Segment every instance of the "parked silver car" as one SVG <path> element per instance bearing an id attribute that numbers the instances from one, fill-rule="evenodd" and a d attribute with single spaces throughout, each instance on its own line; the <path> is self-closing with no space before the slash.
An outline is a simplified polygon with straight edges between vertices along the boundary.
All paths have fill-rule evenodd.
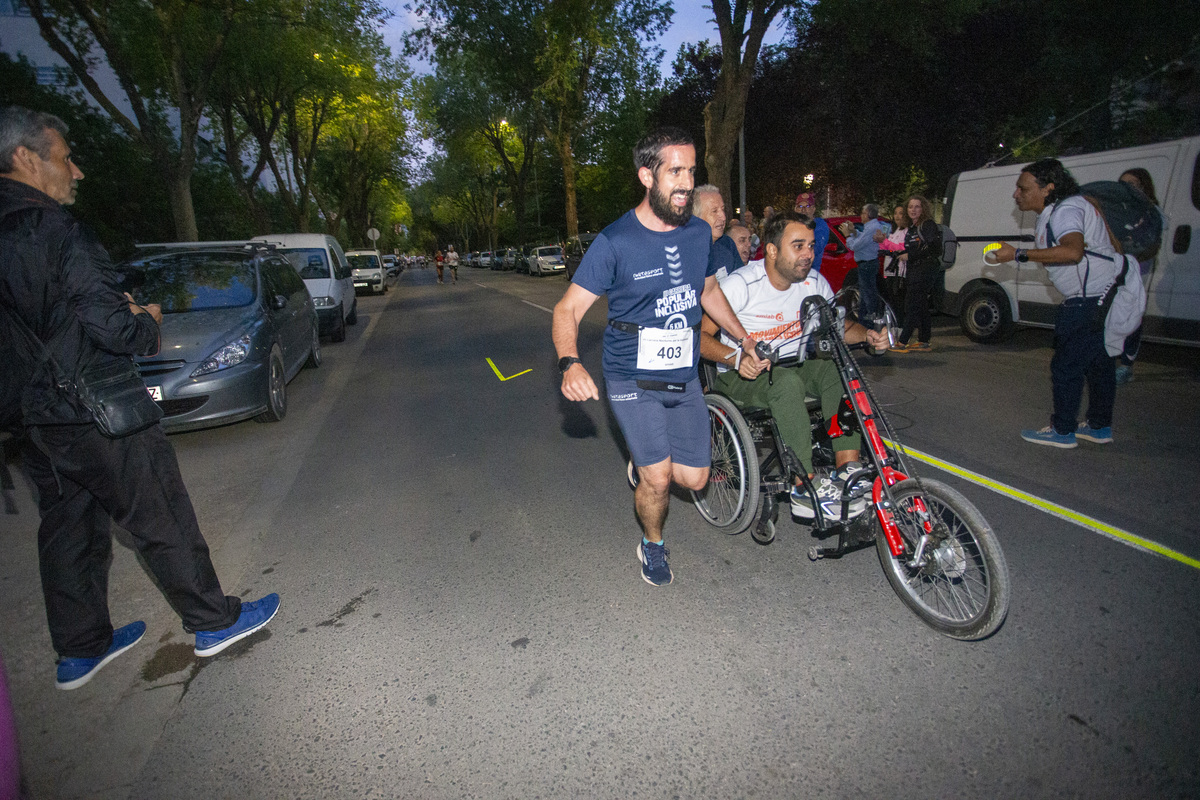
<path id="1" fill-rule="evenodd" d="M 253 417 L 262 422 L 280 421 L 287 413 L 287 384 L 303 366 L 318 367 L 321 362 L 318 320 L 310 294 L 295 268 L 271 247 L 263 245 L 205 247 L 201 244 L 178 245 L 124 264 L 126 289 L 141 303 L 159 303 L 163 311 L 159 354 L 135 359 L 152 398 L 164 409 L 161 425 L 169 432 L 185 431 L 240 421 Z"/>
<path id="2" fill-rule="evenodd" d="M 541 246 L 533 249 L 527 258 L 529 274 L 539 276 L 565 271 L 565 265 L 562 248 L 558 246 Z"/>

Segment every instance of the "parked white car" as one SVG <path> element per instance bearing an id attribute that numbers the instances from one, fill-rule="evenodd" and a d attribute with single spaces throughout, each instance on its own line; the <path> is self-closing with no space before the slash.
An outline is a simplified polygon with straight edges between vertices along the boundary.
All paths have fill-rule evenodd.
<path id="1" fill-rule="evenodd" d="M 345 341 L 346 326 L 357 323 L 357 307 L 353 280 L 349 263 L 337 240 L 330 235 L 311 233 L 290 233 L 286 234 L 272 234 L 255 237 L 252 241 L 274 244 L 278 252 L 285 256 L 300 275 L 313 300 L 322 334 L 328 334 L 333 342 Z"/>
<path id="2" fill-rule="evenodd" d="M 387 291 L 386 280 L 386 269 L 383 263 L 382 257 L 377 250 L 364 250 L 350 250 L 345 254 L 352 268 L 354 290 L 369 290 L 375 293 L 381 294 Z"/>
<path id="3" fill-rule="evenodd" d="M 561 246 L 542 246 L 534 248 L 528 257 L 529 274 L 539 276 L 560 272 L 566 269 Z"/>

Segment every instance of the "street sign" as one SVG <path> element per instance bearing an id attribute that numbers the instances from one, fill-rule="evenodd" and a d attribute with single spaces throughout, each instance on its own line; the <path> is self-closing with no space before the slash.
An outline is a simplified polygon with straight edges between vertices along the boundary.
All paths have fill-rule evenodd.
<path id="1" fill-rule="evenodd" d="M 371 227 L 367 232 L 367 237 L 373 242 L 377 241 L 381 236 L 380 232 L 377 228 Z"/>

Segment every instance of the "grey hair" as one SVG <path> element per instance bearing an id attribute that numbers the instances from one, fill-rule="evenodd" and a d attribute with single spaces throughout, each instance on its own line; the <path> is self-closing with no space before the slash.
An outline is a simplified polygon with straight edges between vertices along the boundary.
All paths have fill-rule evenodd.
<path id="1" fill-rule="evenodd" d="M 14 171 L 13 157 L 17 148 L 23 146 L 34 152 L 43 160 L 49 159 L 52 142 L 46 132 L 48 129 L 56 131 L 66 139 L 69 127 L 58 117 L 48 113 L 35 111 L 16 105 L 0 108 L 0 173 L 10 173 Z"/>
<path id="2" fill-rule="evenodd" d="M 879 214 L 879 206 L 873 203 L 864 204 L 863 210 L 867 213 L 868 220 L 878 218 Z"/>
<path id="3" fill-rule="evenodd" d="M 692 214 L 698 214 L 702 195 L 711 193 L 717 195 L 720 199 L 720 190 L 717 186 L 710 184 L 707 184 L 697 187 L 693 191 L 693 201 Z"/>

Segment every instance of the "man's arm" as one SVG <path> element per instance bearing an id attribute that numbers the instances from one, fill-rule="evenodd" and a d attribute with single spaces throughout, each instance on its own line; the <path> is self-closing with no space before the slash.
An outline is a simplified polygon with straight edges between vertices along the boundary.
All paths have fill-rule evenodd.
<path id="1" fill-rule="evenodd" d="M 722 343 L 717 337 L 720 326 L 706 313 L 702 319 L 700 333 L 700 353 L 702 358 L 733 368 L 737 362 L 738 348 L 731 348 Z M 770 368 L 771 361 L 759 358 L 752 352 L 744 355 L 737 367 L 739 374 L 746 379 L 753 380 L 766 369 Z"/>
<path id="2" fill-rule="evenodd" d="M 1082 260 L 1085 254 L 1085 241 L 1081 232 L 1071 232 L 1062 236 L 1056 246 L 1048 248 L 1026 250 L 1029 260 L 1045 264 L 1077 264 Z M 1005 243 L 996 252 L 996 261 L 1000 263 L 1016 260 L 1016 248 L 1009 244 Z"/>
<path id="3" fill-rule="evenodd" d="M 63 245 L 62 258 L 65 289 L 77 318 L 91 339 L 98 347 L 115 354 L 148 356 L 158 353 L 160 337 L 158 323 L 162 318 L 131 302 L 127 293 L 122 292 L 116 284 L 116 274 L 107 252 L 91 232 L 76 223 L 68 233 Z"/>
<path id="4" fill-rule="evenodd" d="M 746 354 L 753 355 L 754 341 L 748 337 L 744 328 L 730 305 L 715 276 L 708 276 L 705 281 L 704 289 L 701 296 L 701 306 L 717 325 L 732 337 L 741 341 L 742 348 Z"/>
<path id="5" fill-rule="evenodd" d="M 553 310 L 552 337 L 559 359 L 566 357 L 578 357 L 577 343 L 579 324 L 586 311 L 594 304 L 598 296 L 572 283 Z M 563 374 L 561 390 L 568 399 L 580 402 L 590 399 L 599 400 L 598 389 L 592 378 L 582 364 L 575 363 Z"/>

